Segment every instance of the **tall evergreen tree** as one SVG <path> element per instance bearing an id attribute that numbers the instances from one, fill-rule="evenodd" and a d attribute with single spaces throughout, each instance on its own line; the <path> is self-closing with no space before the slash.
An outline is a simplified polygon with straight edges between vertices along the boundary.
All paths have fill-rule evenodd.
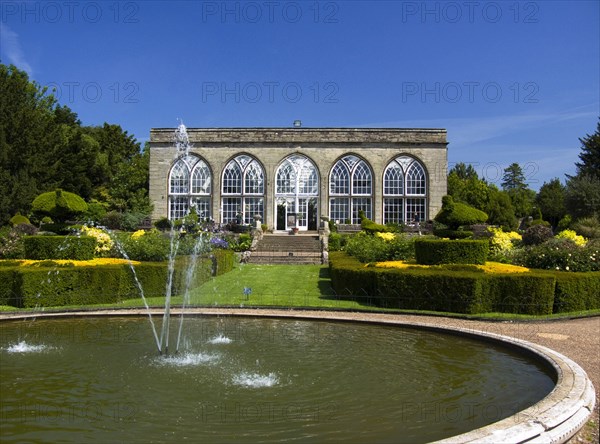
<path id="1" fill-rule="evenodd" d="M 581 145 L 581 152 L 579 155 L 580 163 L 578 162 L 575 164 L 577 168 L 577 175 L 582 175 L 594 177 L 600 180 L 600 118 L 595 133 L 579 139 Z"/>
<path id="2" fill-rule="evenodd" d="M 56 103 L 53 97 L 46 94 L 46 89 L 34 82 L 30 82 L 27 74 L 12 65 L 8 66 L 0 64 L 0 225 L 4 224 L 19 211 L 23 214 L 27 214 L 33 200 L 37 195 L 58 185 L 52 175 L 53 153 L 54 111 Z"/>
<path id="3" fill-rule="evenodd" d="M 474 167 L 470 164 L 466 165 L 464 162 L 459 162 L 451 169 L 449 173 L 455 173 L 461 180 L 477 179 L 479 178 L 477 173 Z"/>
<path id="4" fill-rule="evenodd" d="M 521 167 L 518 163 L 513 163 L 504 170 L 503 180 L 501 184 L 502 189 L 506 191 L 516 189 L 522 189 L 527 188 L 526 179 Z"/>

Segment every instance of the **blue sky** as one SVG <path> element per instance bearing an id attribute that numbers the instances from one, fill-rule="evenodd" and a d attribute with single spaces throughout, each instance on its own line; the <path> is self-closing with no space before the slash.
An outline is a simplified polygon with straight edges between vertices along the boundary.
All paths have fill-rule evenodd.
<path id="1" fill-rule="evenodd" d="M 514 161 L 520 163 L 533 190 L 549 179 L 574 173 L 580 146 L 578 139 L 595 131 L 600 113 L 600 1 L 368 1 L 254 1 L 233 2 L 211 1 L 105 1 L 1 2 L 0 60 L 26 70 L 38 84 L 55 88 L 61 104 L 69 105 L 86 125 L 117 123 L 142 142 L 148 139 L 151 127 L 175 127 L 180 117 L 188 127 L 288 127 L 299 118 L 305 127 L 439 127 L 448 129 L 450 165 L 460 162 L 473 163 L 480 175 L 492 182 L 499 181 L 504 168 Z"/>

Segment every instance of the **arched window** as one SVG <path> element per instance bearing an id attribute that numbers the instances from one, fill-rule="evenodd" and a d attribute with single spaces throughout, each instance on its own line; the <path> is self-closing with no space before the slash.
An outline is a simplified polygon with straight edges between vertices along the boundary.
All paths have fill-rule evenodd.
<path id="1" fill-rule="evenodd" d="M 383 195 L 383 223 L 401 223 L 410 224 L 427 220 L 427 180 L 424 168 L 418 160 L 407 156 L 399 156 L 389 163 L 384 172 Z"/>
<path id="2" fill-rule="evenodd" d="M 330 192 L 329 201 L 329 215 L 330 219 L 342 224 L 348 221 L 355 224 L 360 222 L 358 217 L 359 211 L 363 211 L 366 217 L 372 219 L 372 193 L 373 177 L 371 169 L 365 161 L 354 155 L 347 155 L 339 160 L 333 167 L 330 174 L 329 187 Z"/>
<path id="3" fill-rule="evenodd" d="M 264 219 L 264 170 L 257 160 L 247 155 L 238 155 L 227 164 L 224 169 L 222 181 L 221 222 L 226 223 L 235 222 L 248 224 L 252 223 L 255 214 Z"/>
<path id="4" fill-rule="evenodd" d="M 301 230 L 317 230 L 317 221 L 319 185 L 319 177 L 317 168 L 309 158 L 295 153 L 283 160 L 276 172 L 275 190 L 277 222 L 276 229 L 283 230 L 296 227 Z"/>
<path id="5" fill-rule="evenodd" d="M 207 164 L 200 157 L 193 155 L 188 155 L 177 160 L 172 167 L 169 176 L 169 219 L 173 220 L 185 217 L 193 206 L 200 217 L 210 217 L 211 172 Z"/>

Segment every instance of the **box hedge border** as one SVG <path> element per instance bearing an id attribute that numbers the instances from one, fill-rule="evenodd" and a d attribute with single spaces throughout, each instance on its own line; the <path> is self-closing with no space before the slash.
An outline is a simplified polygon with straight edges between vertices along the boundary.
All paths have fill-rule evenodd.
<path id="1" fill-rule="evenodd" d="M 35 266 L 0 266 L 0 305 L 9 305 L 21 308 L 48 307 L 71 305 L 84 305 L 117 303 L 127 299 L 140 298 L 140 294 L 129 265 L 108 265 L 85 267 L 51 265 Z M 142 262 L 134 267 L 146 298 L 165 296 L 166 289 L 168 262 Z M 227 250 L 217 250 L 209 256 L 198 259 L 191 288 L 196 288 L 213 276 L 222 274 L 232 270 L 234 262 L 234 252 Z M 189 257 L 179 257 L 176 262 L 173 284 L 173 294 L 183 294 Z"/>
<path id="2" fill-rule="evenodd" d="M 491 312 L 542 315 L 600 308 L 600 272 L 578 273 L 540 271 L 535 270 L 528 273 L 516 273 L 490 274 L 478 272 L 454 270 L 402 269 L 378 268 L 368 266 L 342 252 L 330 252 L 330 272 L 334 291 L 342 298 L 350 298 L 366 304 L 389 308 L 438 311 L 471 314 Z"/>
<path id="3" fill-rule="evenodd" d="M 487 240 L 470 240 L 462 239 L 458 240 L 430 239 L 419 239 L 414 242 L 415 248 L 415 257 L 418 264 L 427 265 L 450 264 L 484 264 L 486 260 L 489 249 L 489 244 Z"/>
<path id="4" fill-rule="evenodd" d="M 47 236 L 39 235 L 37 236 L 26 236 L 23 238 L 25 254 L 25 258 L 34 260 L 57 259 L 84 260 L 89 260 L 93 259 L 97 240 L 89 236 Z"/>

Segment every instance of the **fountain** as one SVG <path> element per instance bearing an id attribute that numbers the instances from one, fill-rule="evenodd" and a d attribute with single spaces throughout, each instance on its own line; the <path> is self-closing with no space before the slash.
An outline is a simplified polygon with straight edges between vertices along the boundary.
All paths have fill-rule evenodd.
<path id="1" fill-rule="evenodd" d="M 175 259 L 177 255 L 179 247 L 179 238 L 181 230 L 177 231 L 175 227 L 172 223 L 170 233 L 170 251 L 168 261 L 168 276 L 165 291 L 165 301 L 160 338 L 159 337 L 152 316 L 150 309 L 145 299 L 143 290 L 136 275 L 134 267 L 129 264 L 132 271 L 141 296 L 144 302 L 158 350 L 159 354 L 169 355 L 171 312 L 171 305 L 173 282 L 173 278 L 175 270 Z M 184 290 L 184 300 L 181 310 L 180 319 L 175 350 L 176 354 L 179 350 L 182 332 L 185 308 L 189 303 L 189 290 L 197 262 L 198 255 L 204 240 L 202 236 L 198 236 L 191 257 L 186 274 L 186 280 Z M 180 118 L 179 124 L 175 132 L 173 140 L 177 151 L 177 156 L 188 156 L 191 146 L 186 126 Z M 125 258 L 129 260 L 121 247 L 121 252 Z"/>
<path id="2" fill-rule="evenodd" d="M 0 322 L 0 410 L 2 442 L 182 442 L 283 442 L 293 440 L 317 442 L 429 442 L 433 440 L 507 442 L 536 438 L 560 442 L 569 438 L 588 416 L 594 405 L 593 387 L 581 369 L 565 357 L 536 345 L 488 334 L 481 341 L 475 333 L 421 325 L 394 325 L 382 315 L 375 324 L 342 322 L 351 319 L 343 313 L 320 313 L 313 319 L 281 319 L 295 314 L 280 312 L 277 318 L 256 318 L 203 316 L 189 319 L 183 332 L 183 319 L 189 304 L 189 289 L 203 240 L 200 235 L 190 259 L 174 354 L 170 354 L 171 289 L 179 236 L 172 228 L 168 278 L 160 337 L 137 276 L 136 281 L 148 315 L 159 355 L 148 349 L 146 323 L 133 317 L 46 319 L 57 314 L 41 313 L 35 322 Z M 174 141 L 180 155 L 189 153 L 190 144 L 184 124 L 179 125 Z M 247 299 L 253 294 L 250 285 L 242 290 Z"/>
<path id="3" fill-rule="evenodd" d="M 302 441 L 427 442 L 462 433 L 502 419 L 538 402 L 554 388 L 554 374 L 541 362 L 532 361 L 506 347 L 491 346 L 472 339 L 396 327 L 296 320 L 201 317 L 188 320 L 184 336 L 187 347 L 178 354 L 157 356 L 148 352 L 145 323 L 138 319 L 112 317 L 108 319 L 38 319 L 35 331 L 29 333 L 30 341 L 44 342 L 45 348 L 21 353 L 17 347 L 21 324 L 1 323 L 0 359 L 3 363 L 0 375 L 3 415 L 3 442 L 31 441 L 80 442 L 84 435 L 87 442 L 112 442 L 116 439 L 129 442 L 169 441 L 178 442 L 188 439 L 198 442 L 280 442 L 295 438 Z"/>

